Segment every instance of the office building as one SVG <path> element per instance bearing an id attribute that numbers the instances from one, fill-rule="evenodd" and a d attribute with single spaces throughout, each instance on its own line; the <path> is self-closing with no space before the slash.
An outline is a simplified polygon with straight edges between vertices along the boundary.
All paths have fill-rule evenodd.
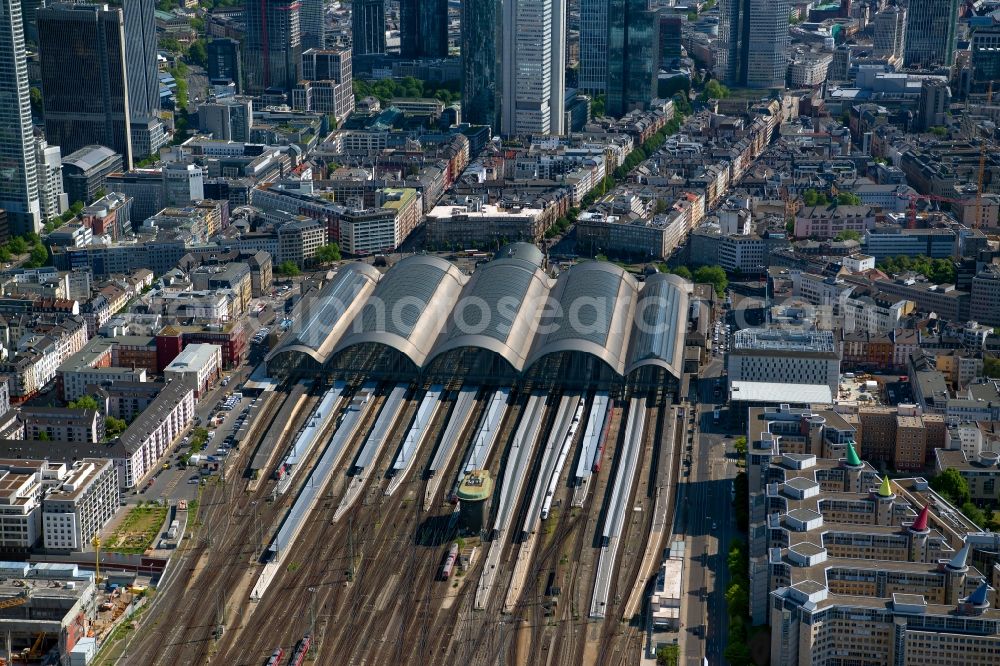
<path id="1" fill-rule="evenodd" d="M 995 555 L 992 534 L 986 534 L 929 487 L 925 479 L 881 477 L 856 451 L 851 427 L 841 415 L 829 407 L 793 409 L 782 407 L 750 408 L 747 453 L 750 517 L 750 611 L 754 624 L 771 623 L 771 665 L 826 663 L 887 664 L 947 663 L 960 650 L 962 664 L 992 664 L 1000 642 L 999 613 L 989 607 L 997 599 L 991 584 Z"/>
<path id="2" fill-rule="evenodd" d="M 194 164 L 171 162 L 164 166 L 162 173 L 165 206 L 187 206 L 193 202 L 204 199 L 204 173 L 202 167 Z"/>
<path id="3" fill-rule="evenodd" d="M 199 129 L 203 132 L 211 134 L 215 140 L 249 143 L 252 124 L 252 101 L 247 97 L 218 99 L 198 106 Z"/>
<path id="4" fill-rule="evenodd" d="M 904 54 L 904 66 L 919 68 L 949 67 L 953 64 L 956 38 L 956 23 L 958 18 L 959 0 L 911 0 L 907 9 Z"/>
<path id="5" fill-rule="evenodd" d="M 385 0 L 354 0 L 352 4 L 352 51 L 356 55 L 381 54 L 385 53 L 386 40 L 385 35 Z"/>
<path id="6" fill-rule="evenodd" d="M 0 209 L 6 211 L 9 226 L 14 233 L 37 232 L 41 227 L 42 218 L 37 179 L 35 151 L 30 105 L 28 74 L 20 2 L 16 0 L 0 0 L 0 70 L 3 74 L 0 78 L 0 124 L 4 129 L 4 136 L 0 143 L 0 161 L 4 166 L 4 177 L 0 179 Z"/>
<path id="7" fill-rule="evenodd" d="M 975 276 L 972 281 L 970 305 L 970 317 L 982 324 L 990 326 L 1000 326 L 1000 268 L 992 264 L 986 264 Z"/>
<path id="8" fill-rule="evenodd" d="M 726 85 L 753 88 L 780 88 L 784 86 L 789 55 L 789 26 L 790 2 L 786 0 L 720 0 L 719 45 L 715 72 Z"/>
<path id="9" fill-rule="evenodd" d="M 461 45 L 463 74 L 462 79 L 462 113 L 464 121 L 474 125 L 489 125 L 497 131 L 500 127 L 501 63 L 502 27 L 499 0 L 464 0 L 462 6 Z"/>
<path id="10" fill-rule="evenodd" d="M 906 22 L 906 8 L 891 6 L 876 14 L 873 23 L 873 54 L 877 57 L 892 60 L 897 60 L 903 57 Z"/>
<path id="11" fill-rule="evenodd" d="M 25 429 L 25 439 L 38 439 L 94 443 L 100 442 L 105 434 L 104 418 L 98 410 L 37 406 L 25 406 L 20 410 Z"/>
<path id="12" fill-rule="evenodd" d="M 206 46 L 208 65 L 208 76 L 211 84 L 221 84 L 234 83 L 237 94 L 242 92 L 242 66 L 239 41 L 231 38 L 215 38 Z"/>
<path id="13" fill-rule="evenodd" d="M 63 184 L 68 200 L 74 203 L 78 201 L 87 204 L 98 198 L 98 193 L 105 188 L 108 175 L 123 170 L 123 158 L 110 148 L 99 145 L 89 145 L 80 148 L 62 160 L 62 170 Z"/>
<path id="14" fill-rule="evenodd" d="M 120 493 L 116 467 L 111 460 L 103 458 L 84 458 L 74 463 L 60 483 L 50 490 L 42 501 L 42 532 L 43 544 L 46 550 L 61 551 L 76 551 L 88 549 L 93 539 L 115 515 L 120 505 Z"/>
<path id="15" fill-rule="evenodd" d="M 1000 92 L 997 81 L 1000 80 L 1000 23 L 994 23 L 986 27 L 976 27 L 973 31 L 971 39 L 971 47 L 972 87 L 975 92 L 986 92 L 989 86 L 989 82 L 994 81 L 994 92 Z"/>
<path id="16" fill-rule="evenodd" d="M 936 126 L 944 126 L 947 122 L 951 98 L 951 92 L 947 81 L 943 79 L 925 79 L 921 83 L 917 112 L 917 127 L 925 131 Z"/>
<path id="17" fill-rule="evenodd" d="M 325 4 L 324 0 L 300 0 L 300 25 L 302 49 L 325 48 L 325 18 L 324 14 Z"/>
<path id="18" fill-rule="evenodd" d="M 63 154 L 70 154 L 83 147 L 95 144 L 108 147 L 120 155 L 126 168 L 131 168 L 133 159 L 131 135 L 131 113 L 128 101 L 124 25 L 121 9 L 99 4 L 58 4 L 38 10 L 38 23 L 43 104 L 45 111 L 45 133 L 49 142 L 60 147 Z"/>
<path id="19" fill-rule="evenodd" d="M 448 0 L 400 0 L 400 42 L 401 56 L 405 58 L 445 58 L 448 54 Z"/>
<path id="20" fill-rule="evenodd" d="M 330 49 L 310 49 L 304 52 L 302 58 L 302 80 L 293 91 L 293 108 L 335 115 L 338 121 L 347 117 L 354 109 L 352 52 L 350 48 L 341 47 Z"/>
<path id="21" fill-rule="evenodd" d="M 122 0 L 124 26 L 129 108 L 131 121 L 138 122 L 156 118 L 160 107 L 159 82 L 159 74 L 157 64 L 157 41 L 155 15 L 156 5 L 155 0 Z"/>
<path id="22" fill-rule="evenodd" d="M 733 336 L 732 348 L 727 358 L 727 364 L 730 381 L 770 382 L 823 385 L 828 387 L 836 395 L 840 377 L 840 359 L 832 331 L 802 331 L 772 328 L 738 330 Z"/>
<path id="23" fill-rule="evenodd" d="M 167 381 L 176 380 L 186 385 L 194 391 L 196 400 L 211 388 L 221 375 L 222 369 L 221 347 L 213 344 L 190 344 L 164 368 L 163 373 Z"/>
<path id="24" fill-rule="evenodd" d="M 583 93 L 598 94 L 605 92 L 607 83 L 608 27 L 609 0 L 580 0 L 580 31 L 579 36 L 580 50 L 579 88 Z"/>
<path id="25" fill-rule="evenodd" d="M 662 10 L 659 19 L 659 38 L 660 42 L 659 55 L 659 63 L 661 67 L 668 67 L 673 61 L 682 57 L 682 36 L 683 18 L 668 10 Z"/>
<path id="26" fill-rule="evenodd" d="M 244 44 L 244 71 L 247 89 L 250 94 L 259 95 L 268 90 L 287 93 L 300 78 L 301 53 L 300 14 L 301 3 L 296 0 L 252 0 L 246 3 L 244 10 L 246 33 Z"/>
<path id="27" fill-rule="evenodd" d="M 647 0 L 612 0 L 609 12 L 609 20 L 607 62 L 606 108 L 609 115 L 620 116 L 636 108 L 643 108 L 656 96 L 659 61 L 659 15 L 649 8 Z"/>
<path id="28" fill-rule="evenodd" d="M 514 0 L 504 3 L 503 25 L 514 28 L 505 33 L 502 51 L 502 71 L 501 132 L 506 135 L 539 134 L 563 134 L 563 105 L 565 93 L 565 42 L 566 0 Z"/>
<path id="29" fill-rule="evenodd" d="M 42 220 L 47 220 L 64 212 L 68 207 L 68 196 L 64 193 L 61 152 L 59 146 L 50 146 L 43 138 L 37 137 L 35 147 L 35 152 L 40 208 Z"/>

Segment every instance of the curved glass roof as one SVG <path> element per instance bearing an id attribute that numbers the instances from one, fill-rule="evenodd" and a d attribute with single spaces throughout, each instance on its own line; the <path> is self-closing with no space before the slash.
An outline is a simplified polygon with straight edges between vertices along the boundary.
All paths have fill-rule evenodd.
<path id="1" fill-rule="evenodd" d="M 637 281 L 620 267 L 611 263 L 593 261 L 580 264 L 561 274 L 550 294 L 550 300 L 542 315 L 539 331 L 529 365 L 547 354 L 568 351 L 583 351 L 596 356 L 605 362 L 620 375 L 624 374 L 625 358 L 624 354 L 630 326 L 631 313 L 638 291 Z"/>
<path id="2" fill-rule="evenodd" d="M 335 353 L 352 345 L 367 342 L 375 342 L 389 346 L 408 356 L 418 368 L 422 365 L 450 314 L 466 277 L 451 263 L 436 257 L 424 255 L 415 255 L 403 259 L 382 277 L 344 337 L 336 344 Z"/>
<path id="3" fill-rule="evenodd" d="M 325 361 L 335 341 L 339 338 L 347 324 L 372 291 L 380 276 L 379 272 L 370 265 L 361 263 L 352 263 L 344 266 L 318 292 L 304 296 L 295 308 L 292 328 L 282 345 L 270 353 L 270 358 L 282 352 L 295 350 L 307 353 L 319 362 Z"/>
<path id="4" fill-rule="evenodd" d="M 683 351 L 688 319 L 689 287 L 684 279 L 671 274 L 656 274 L 647 278 L 639 295 L 632 328 L 627 374 L 642 366 L 654 364 L 666 369 L 679 378 L 683 365 Z"/>
<path id="5" fill-rule="evenodd" d="M 505 258 L 492 261 L 477 270 L 462 291 L 448 320 L 448 328 L 444 339 L 434 350 L 434 356 L 462 347 L 476 347 L 491 350 L 502 356 L 517 371 L 522 370 L 535 333 L 539 313 L 549 289 L 549 280 L 537 265 L 520 258 Z"/>

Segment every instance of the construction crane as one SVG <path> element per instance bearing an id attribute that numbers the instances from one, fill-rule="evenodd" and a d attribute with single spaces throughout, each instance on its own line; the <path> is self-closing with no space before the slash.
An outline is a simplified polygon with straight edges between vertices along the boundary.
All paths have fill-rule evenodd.
<path id="1" fill-rule="evenodd" d="M 29 598 L 29 593 L 23 589 L 21 593 L 14 597 L 0 601 L 0 610 L 1 610 L 22 605 L 28 602 Z"/>
<path id="2" fill-rule="evenodd" d="M 968 205 L 973 204 L 975 200 L 961 199 L 957 199 L 934 195 L 927 195 L 908 193 L 899 193 L 895 196 L 909 200 L 909 204 L 907 214 L 907 229 L 916 229 L 916 200 L 926 200 L 956 204 Z"/>

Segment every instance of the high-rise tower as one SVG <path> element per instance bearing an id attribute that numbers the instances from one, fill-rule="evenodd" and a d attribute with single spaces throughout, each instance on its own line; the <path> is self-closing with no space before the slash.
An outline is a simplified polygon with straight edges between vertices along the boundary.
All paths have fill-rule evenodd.
<path id="1" fill-rule="evenodd" d="M 352 4 L 352 37 L 353 43 L 352 52 L 354 56 L 385 53 L 385 5 L 384 0 L 354 0 Z"/>
<path id="2" fill-rule="evenodd" d="M 580 0 L 580 58 L 579 87 L 582 91 L 594 94 L 604 93 L 607 83 L 608 29 L 608 13 L 610 0 Z"/>
<path id="3" fill-rule="evenodd" d="M 6 210 L 12 233 L 37 232 L 41 225 L 41 219 L 35 156 L 35 143 L 32 131 L 28 78 L 20 0 L 0 0 L 0 68 L 4 73 L 0 78 L 0 208 Z"/>
<path id="4" fill-rule="evenodd" d="M 121 9 L 99 4 L 57 4 L 37 11 L 42 87 L 46 134 L 48 143 L 59 146 L 63 155 L 68 155 L 85 146 L 96 144 L 110 148 L 122 156 L 125 168 L 131 168 L 133 159 L 130 126 L 129 83 L 126 76 L 126 53 L 123 16 Z"/>
<path id="5" fill-rule="evenodd" d="M 784 86 L 788 66 L 789 48 L 789 26 L 790 0 L 720 0 L 719 45 L 715 74 L 728 85 L 752 88 L 775 88 Z"/>
<path id="6" fill-rule="evenodd" d="M 448 0 L 400 0 L 400 26 L 401 56 L 408 58 L 442 58 L 448 56 Z"/>
<path id="7" fill-rule="evenodd" d="M 648 0 L 612 0 L 609 15 L 607 63 L 607 110 L 610 115 L 620 116 L 632 109 L 644 106 L 655 96 L 659 59 L 659 15 L 649 8 Z"/>
<path id="8" fill-rule="evenodd" d="M 461 46 L 463 75 L 462 84 L 462 114 L 464 122 L 492 126 L 496 131 L 500 126 L 500 106 L 502 59 L 500 48 L 502 44 L 501 0 L 462 0 Z"/>
<path id="9" fill-rule="evenodd" d="M 246 87 L 249 94 L 259 94 L 270 88 L 289 92 L 299 79 L 301 63 L 300 3 L 296 0 L 248 0 L 244 9 L 246 28 L 244 48 Z"/>
<path id="10" fill-rule="evenodd" d="M 959 0 L 911 0 L 907 9 L 904 54 L 904 66 L 930 68 L 938 66 L 951 66 L 954 62 L 956 34 L 956 25 L 959 8 Z"/>
<path id="11" fill-rule="evenodd" d="M 502 72 L 501 131 L 505 134 L 561 134 L 563 130 L 563 109 L 565 93 L 565 60 L 566 0 L 507 0 L 504 4 L 503 25 L 514 27 L 505 33 L 502 49 Z"/>

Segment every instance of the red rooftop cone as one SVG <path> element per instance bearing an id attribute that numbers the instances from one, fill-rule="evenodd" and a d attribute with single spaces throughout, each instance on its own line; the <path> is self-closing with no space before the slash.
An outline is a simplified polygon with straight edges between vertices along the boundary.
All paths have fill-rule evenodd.
<path id="1" fill-rule="evenodd" d="M 929 505 L 925 505 L 921 510 L 917 518 L 910 528 L 914 531 L 924 531 L 928 529 L 929 509 Z"/>

